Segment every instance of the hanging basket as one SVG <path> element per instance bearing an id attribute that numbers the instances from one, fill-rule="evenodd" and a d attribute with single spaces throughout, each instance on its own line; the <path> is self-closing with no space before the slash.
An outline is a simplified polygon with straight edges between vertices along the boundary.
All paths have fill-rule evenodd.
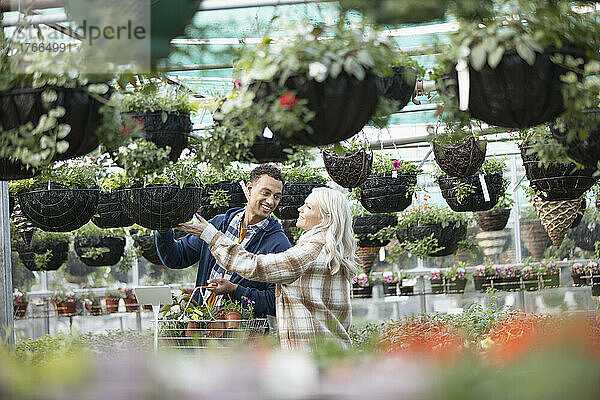
<path id="1" fill-rule="evenodd" d="M 285 138 L 286 143 L 310 146 L 322 146 L 336 143 L 351 137 L 360 131 L 369 120 L 375 111 L 378 99 L 376 80 L 374 76 L 368 73 L 362 81 L 343 72 L 334 78 L 330 76 L 322 82 L 317 82 L 302 75 L 295 75 L 288 78 L 284 85 L 287 89 L 296 91 L 298 99 L 307 99 L 309 109 L 315 113 L 314 117 L 308 124 L 311 130 L 306 130 L 295 132 L 290 136 L 288 132 L 279 132 L 273 131 L 276 137 Z M 260 101 L 261 93 L 278 92 L 277 77 L 271 82 L 262 82 L 257 85 L 255 98 Z"/>
<path id="2" fill-rule="evenodd" d="M 292 184 L 286 183 L 284 187 L 282 198 L 277 208 L 273 212 L 278 219 L 297 219 L 299 215 L 298 208 L 302 206 L 305 200 L 314 188 L 326 186 L 322 184 Z"/>
<path id="3" fill-rule="evenodd" d="M 188 136 L 192 129 L 192 125 L 189 113 L 171 112 L 165 112 L 167 118 L 163 120 L 163 111 L 156 112 L 131 112 L 127 114 L 134 118 L 141 120 L 144 125 L 144 138 L 162 148 L 169 146 L 170 150 L 169 156 L 170 160 L 174 162 L 178 160 L 182 150 L 188 146 L 189 141 Z"/>
<path id="4" fill-rule="evenodd" d="M 526 247 L 534 258 L 538 260 L 542 259 L 544 252 L 550 243 L 550 239 L 539 219 L 531 219 L 529 220 L 520 220 L 520 235 Z"/>
<path id="5" fill-rule="evenodd" d="M 34 241 L 29 246 L 20 241 L 16 247 L 20 259 L 24 266 L 31 271 L 38 271 L 42 270 L 49 271 L 54 271 L 60 268 L 64 264 L 68 257 L 69 247 L 69 243 L 56 241 L 40 242 Z M 43 268 L 38 266 L 35 261 L 36 255 L 43 255 L 47 253 L 49 250 L 49 257 L 47 263 Z"/>
<path id="6" fill-rule="evenodd" d="M 100 192 L 99 197 L 97 211 L 96 215 L 92 219 L 93 223 L 100 228 L 104 229 L 126 227 L 133 225 L 133 221 L 125 212 L 119 200 L 119 194 L 116 192 Z"/>
<path id="7" fill-rule="evenodd" d="M 398 111 L 402 110 L 409 102 L 414 94 L 417 78 L 417 73 L 415 69 L 410 67 L 397 66 L 393 66 L 391 75 L 383 77 L 378 77 L 376 81 L 377 87 L 377 92 L 379 96 L 388 98 L 398 102 Z"/>
<path id="8" fill-rule="evenodd" d="M 137 224 L 146 228 L 156 230 L 166 230 L 191 220 L 200 204 L 201 194 L 201 188 L 193 186 L 188 186 L 181 188 L 179 186 L 163 185 L 152 185 L 144 187 L 137 187 L 118 190 L 120 202 L 128 216 Z"/>
<path id="9" fill-rule="evenodd" d="M 294 230 L 292 229 L 296 227 L 296 221 L 298 220 L 280 220 L 281 225 L 284 232 L 284 233 L 292 245 L 295 245 L 294 234 Z"/>
<path id="10" fill-rule="evenodd" d="M 349 189 L 357 187 L 366 181 L 371 172 L 372 163 L 373 157 L 372 152 L 362 149 L 354 153 L 347 153 L 343 156 L 339 156 L 331 151 L 325 150 L 322 152 L 322 156 L 325 168 L 327 172 L 334 182 L 345 188 Z"/>
<path id="11" fill-rule="evenodd" d="M 571 229 L 576 227 L 581 223 L 582 219 L 587 207 L 587 200 L 584 198 L 582 198 L 579 210 L 578 211 L 576 217 L 572 223 L 570 227 Z"/>
<path id="12" fill-rule="evenodd" d="M 358 239 L 358 246 L 363 247 L 382 247 L 388 244 L 390 241 L 382 241 L 375 239 L 370 239 L 368 234 L 374 234 L 386 227 L 394 227 L 397 223 L 397 219 L 396 215 L 384 214 L 379 214 L 375 215 L 353 216 L 353 228 L 355 235 Z"/>
<path id="13" fill-rule="evenodd" d="M 396 236 L 401 243 L 406 240 L 412 242 L 420 240 L 433 234 L 438 242 L 438 247 L 443 248 L 436 252 L 429 254 L 430 257 L 441 257 L 453 254 L 458 250 L 458 243 L 466 238 L 467 228 L 463 223 L 458 225 L 451 223 L 444 227 L 439 223 L 434 224 L 426 224 L 405 228 L 407 229 Z"/>
<path id="14" fill-rule="evenodd" d="M 134 244 L 141 250 L 142 256 L 152 264 L 157 265 L 163 265 L 158 255 L 153 234 L 149 234 L 139 235 L 133 234 Z M 174 240 L 177 240 L 187 234 L 178 230 L 174 230 Z M 115 270 L 113 269 L 111 273 Z"/>
<path id="15" fill-rule="evenodd" d="M 485 160 L 487 145 L 487 141 L 483 140 L 476 140 L 472 135 L 462 143 L 454 146 L 444 146 L 439 144 L 434 141 L 432 145 L 436 162 L 442 171 L 451 177 L 466 177 L 475 174 L 483 164 Z"/>
<path id="16" fill-rule="evenodd" d="M 439 177 L 438 182 L 442 195 L 451 209 L 457 212 L 476 211 L 487 211 L 493 208 L 497 203 L 503 190 L 503 183 L 502 174 L 485 174 L 484 176 L 490 200 L 486 201 L 479 175 L 474 175 L 463 178 Z M 468 185 L 474 188 L 474 192 L 470 193 L 460 201 L 456 197 L 457 193 L 456 184 L 458 183 Z"/>
<path id="17" fill-rule="evenodd" d="M 363 247 L 357 246 L 356 250 L 355 252 L 358 258 L 358 261 L 364 272 L 368 275 L 373 266 L 376 259 L 379 251 L 379 247 Z"/>
<path id="18" fill-rule="evenodd" d="M 550 124 L 550 130 L 553 136 L 565 149 L 569 157 L 587 167 L 596 169 L 598 161 L 600 161 L 600 109 L 584 110 L 586 121 L 580 121 L 572 120 L 565 129 L 560 129 L 554 124 Z M 570 142 L 568 139 L 568 134 L 570 129 L 580 129 L 583 128 L 588 128 L 588 138 L 581 140 L 576 134 Z M 591 124 L 595 128 L 589 129 Z"/>
<path id="19" fill-rule="evenodd" d="M 550 60 L 550 56 L 557 53 L 569 54 L 577 56 L 576 52 L 559 50 L 536 54 L 534 65 L 530 65 L 517 54 L 516 50 L 506 50 L 500 63 L 493 69 L 486 64 L 479 72 L 469 66 L 469 112 L 472 117 L 479 119 L 491 125 L 508 128 L 522 129 L 536 126 L 554 119 L 564 111 L 562 91 L 563 83 L 559 77 L 568 71 Z M 456 69 L 452 67 L 451 77 L 458 82 Z"/>
<path id="20" fill-rule="evenodd" d="M 553 163 L 546 166 L 539 164 L 539 159 L 535 153 L 527 154 L 531 146 L 526 145 L 522 145 L 520 149 L 527 178 L 529 179 L 531 187 L 542 192 L 541 196 L 543 200 L 573 200 L 578 198 L 595 184 L 596 178 L 592 176 L 595 171 L 595 168 L 586 168 L 578 171 L 576 164 L 572 163 L 567 164 L 559 163 Z"/>
<path id="21" fill-rule="evenodd" d="M 56 232 L 68 232 L 79 228 L 87 223 L 96 212 L 99 194 L 99 190 L 95 188 L 79 189 L 73 189 L 53 188 L 51 189 L 44 189 L 24 190 L 18 193 L 19 204 L 23 213 L 31 222 L 35 226 L 45 231 Z"/>
<path id="22" fill-rule="evenodd" d="M 76 236 L 74 240 L 74 248 L 76 253 L 84 264 L 95 267 L 104 266 L 111 266 L 117 264 L 123 255 L 125 246 L 125 239 L 117 237 L 83 236 Z M 97 256 L 97 258 L 89 257 L 84 256 L 87 252 L 94 249 L 107 249 L 108 251 Z"/>
<path id="23" fill-rule="evenodd" d="M 503 230 L 506 226 L 508 222 L 510 215 L 511 209 L 499 209 L 497 210 L 480 211 L 475 213 L 475 219 L 480 228 L 484 231 L 499 231 Z"/>
<path id="24" fill-rule="evenodd" d="M 510 231 L 502 230 L 495 231 L 486 231 L 478 232 L 475 236 L 477 243 L 486 257 L 497 257 L 503 252 L 508 241 L 511 235 Z"/>
<path id="25" fill-rule="evenodd" d="M 549 236 L 554 246 L 558 248 L 566 235 L 573 221 L 576 217 L 581 203 L 581 199 L 558 201 L 545 201 L 535 197 L 532 203 L 536 209 L 541 221 Z"/>
<path id="26" fill-rule="evenodd" d="M 286 162 L 291 154 L 295 151 L 293 147 L 276 138 L 269 139 L 262 136 L 262 135 L 256 137 L 254 142 L 250 148 L 250 152 L 252 156 L 248 161 L 260 164 L 274 162 Z"/>
<path id="27" fill-rule="evenodd" d="M 223 214 L 231 208 L 244 208 L 247 202 L 244 192 L 239 182 L 218 182 L 220 183 L 206 185 L 202 193 L 200 206 L 197 211 L 197 214 L 208 220 L 219 214 Z M 211 194 L 217 190 L 226 192 L 229 198 L 229 201 L 227 205 L 219 206 L 213 206 L 211 203 Z"/>
<path id="28" fill-rule="evenodd" d="M 567 235 L 571 239 L 575 242 L 576 246 L 584 250 L 591 251 L 595 251 L 595 243 L 600 241 L 600 224 L 597 220 L 595 223 L 590 224 L 582 223 L 574 228 L 570 229 Z"/>
<path id="29" fill-rule="evenodd" d="M 403 211 L 411 204 L 415 186 L 417 182 L 417 175 L 413 174 L 400 174 L 396 177 L 392 177 L 391 174 L 384 176 L 372 175 L 360 186 L 361 192 L 360 202 L 366 210 L 372 213 L 387 213 Z"/>
<path id="30" fill-rule="evenodd" d="M 41 116 L 45 114 L 50 110 L 57 107 L 65 108 L 65 114 L 57 120 L 57 124 L 68 124 L 71 128 L 67 136 L 63 140 L 68 142 L 69 146 L 66 152 L 55 155 L 54 160 L 64 160 L 84 155 L 96 149 L 99 143 L 96 130 L 101 124 L 102 117 L 99 112 L 102 105 L 95 97 L 90 96 L 84 88 L 43 87 L 39 88 L 23 87 L 19 87 L 0 93 L 0 108 L 2 112 L 0 116 L 0 125 L 5 130 L 15 129 L 27 123 L 37 126 Z M 47 90 L 53 90 L 57 96 L 53 102 L 46 104 L 42 99 L 42 94 Z"/>

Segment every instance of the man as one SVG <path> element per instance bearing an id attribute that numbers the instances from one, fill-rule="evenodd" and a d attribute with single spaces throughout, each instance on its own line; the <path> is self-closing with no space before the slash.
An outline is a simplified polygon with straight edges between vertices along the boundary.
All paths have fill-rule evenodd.
<path id="1" fill-rule="evenodd" d="M 228 237 L 240 243 L 248 252 L 259 254 L 280 253 L 291 247 L 279 223 L 271 214 L 281 199 L 285 179 L 278 168 L 268 163 L 257 167 L 250 172 L 250 181 L 246 186 L 248 190 L 249 198 L 246 208 L 232 208 L 225 213 L 214 217 L 209 222 Z M 156 232 L 155 239 L 158 255 L 165 266 L 172 268 L 185 268 L 199 261 L 196 287 L 210 285 L 209 289 L 212 293 L 208 300 L 212 304 L 218 304 L 222 295 L 228 295 L 232 300 L 243 301 L 243 305 L 249 300 L 253 302 L 254 312 L 256 316 L 275 315 L 275 285 L 248 280 L 234 273 L 227 272 L 222 266 L 218 264 L 210 252 L 206 243 L 196 236 L 188 235 L 174 242 L 173 229 L 165 232 Z"/>

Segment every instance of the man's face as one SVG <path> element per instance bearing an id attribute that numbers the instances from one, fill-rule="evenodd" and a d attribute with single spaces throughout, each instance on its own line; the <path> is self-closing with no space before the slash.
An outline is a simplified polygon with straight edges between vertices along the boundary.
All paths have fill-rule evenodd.
<path id="1" fill-rule="evenodd" d="M 249 199 L 247 209 L 250 214 L 265 220 L 277 206 L 281 199 L 283 188 L 282 182 L 267 175 L 262 175 L 256 182 L 247 184 L 249 195 Z"/>

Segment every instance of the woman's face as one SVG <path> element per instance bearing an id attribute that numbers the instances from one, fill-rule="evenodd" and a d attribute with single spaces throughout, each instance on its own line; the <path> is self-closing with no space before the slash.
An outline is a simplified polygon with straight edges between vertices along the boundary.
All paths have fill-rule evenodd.
<path id="1" fill-rule="evenodd" d="M 305 200 L 304 205 L 299 208 L 299 216 L 296 223 L 297 227 L 305 230 L 309 230 L 322 222 L 322 218 L 321 213 L 318 207 L 313 200 L 313 196 L 311 193 Z"/>

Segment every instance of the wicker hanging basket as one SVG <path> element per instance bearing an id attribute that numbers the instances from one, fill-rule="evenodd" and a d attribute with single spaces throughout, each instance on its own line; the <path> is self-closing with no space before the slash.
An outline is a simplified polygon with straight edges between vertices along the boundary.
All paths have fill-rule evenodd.
<path id="1" fill-rule="evenodd" d="M 554 201 L 545 201 L 536 196 L 532 202 L 537 211 L 541 222 L 549 236 L 554 246 L 558 248 L 566 235 L 573 221 L 576 217 L 581 203 L 581 199 Z"/>
<path id="2" fill-rule="evenodd" d="M 520 220 L 520 234 L 525 246 L 536 260 L 542 259 L 544 252 L 549 245 L 550 239 L 539 219 L 529 219 L 525 220 Z"/>
<path id="3" fill-rule="evenodd" d="M 356 252 L 357 258 L 358 256 L 358 261 L 361 266 L 366 274 L 368 275 L 373 266 L 378 254 L 380 247 L 363 247 L 357 246 Z"/>
<path id="4" fill-rule="evenodd" d="M 475 213 L 475 219 L 480 228 L 484 231 L 502 231 L 506 226 L 508 222 L 510 215 L 511 209 L 499 209 L 497 210 L 481 211 Z"/>
<path id="5" fill-rule="evenodd" d="M 362 149 L 354 153 L 347 153 L 343 156 L 339 156 L 331 151 L 325 150 L 322 152 L 322 156 L 325 168 L 332 180 L 341 186 L 349 189 L 357 187 L 366 181 L 371 172 L 372 163 L 373 157 L 372 152 Z"/>
<path id="6" fill-rule="evenodd" d="M 490 200 L 486 200 L 481 182 L 478 175 L 473 175 L 463 178 L 441 177 L 437 179 L 442 195 L 451 209 L 456 212 L 479 211 L 487 211 L 493 208 L 499 200 L 503 187 L 503 183 L 502 174 L 494 173 L 496 174 L 485 174 L 484 178 L 487 188 Z M 457 194 L 457 184 L 469 185 L 474 191 L 467 196 L 459 201 Z"/>

